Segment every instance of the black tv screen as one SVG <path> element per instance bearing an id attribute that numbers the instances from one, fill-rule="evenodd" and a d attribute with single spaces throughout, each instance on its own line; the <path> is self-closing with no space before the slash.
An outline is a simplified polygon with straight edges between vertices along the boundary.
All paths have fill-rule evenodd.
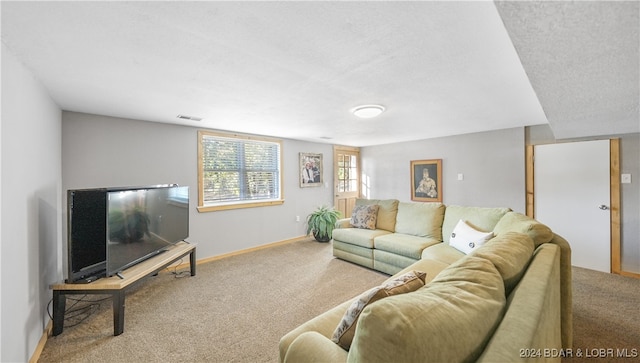
<path id="1" fill-rule="evenodd" d="M 111 276 L 133 265 L 162 252 L 169 246 L 186 239 L 189 232 L 189 188 L 172 185 L 116 188 L 99 188 L 68 191 L 68 282 L 90 282 L 100 277 Z"/>
<path id="2" fill-rule="evenodd" d="M 106 189 L 88 189 L 86 190 L 69 190 L 67 194 L 68 210 L 67 226 L 68 242 L 68 275 L 67 282 L 90 281 L 105 275 L 106 271 L 106 205 Z"/>

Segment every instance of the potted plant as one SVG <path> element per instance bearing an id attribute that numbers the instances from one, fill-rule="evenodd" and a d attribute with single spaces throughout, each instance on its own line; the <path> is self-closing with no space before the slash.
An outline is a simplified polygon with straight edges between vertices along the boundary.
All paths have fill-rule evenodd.
<path id="1" fill-rule="evenodd" d="M 306 220 L 307 226 L 307 235 L 313 234 L 316 240 L 320 242 L 328 242 L 332 237 L 332 232 L 338 219 L 341 217 L 341 213 L 331 207 L 321 206 L 312 213 L 308 215 Z"/>

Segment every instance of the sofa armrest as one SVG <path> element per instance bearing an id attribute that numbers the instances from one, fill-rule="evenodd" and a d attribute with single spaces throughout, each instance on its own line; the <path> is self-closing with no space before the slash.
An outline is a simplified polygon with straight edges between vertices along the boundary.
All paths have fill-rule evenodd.
<path id="1" fill-rule="evenodd" d="M 297 327 L 282 337 L 279 342 L 279 350 L 280 362 L 284 362 L 285 358 L 288 354 L 290 347 L 297 338 L 302 335 L 311 332 L 319 334 L 327 339 L 330 343 L 336 345 L 329 339 L 340 322 L 345 312 L 356 298 L 354 297 L 317 316 Z M 336 346 L 341 349 L 337 344 Z"/>
<path id="2" fill-rule="evenodd" d="M 298 336 L 290 345 L 283 362 L 307 362 L 311 363 L 316 362 L 346 362 L 347 358 L 348 352 L 320 333 L 313 331 L 309 331 Z"/>
<path id="3" fill-rule="evenodd" d="M 335 228 L 352 228 L 350 222 L 351 219 L 349 218 L 344 218 L 338 220 L 335 225 Z"/>
<path id="4" fill-rule="evenodd" d="M 554 244 L 560 247 L 561 252 L 560 263 L 561 300 L 561 311 L 562 333 L 563 348 L 568 349 L 572 348 L 573 342 L 573 314 L 572 291 L 572 262 L 571 264 L 572 253 L 570 245 L 564 238 L 556 234 L 555 233 L 550 243 Z"/>
<path id="5" fill-rule="evenodd" d="M 558 351 L 563 348 L 561 334 L 560 277 L 560 248 L 551 244 L 544 244 L 537 249 L 525 274 L 507 300 L 507 309 L 498 327 L 487 344 L 483 353 L 477 362 L 560 362 L 561 358 L 556 356 L 550 357 L 536 355 L 524 357 L 522 353 L 522 349 L 541 350 L 548 349 Z"/>

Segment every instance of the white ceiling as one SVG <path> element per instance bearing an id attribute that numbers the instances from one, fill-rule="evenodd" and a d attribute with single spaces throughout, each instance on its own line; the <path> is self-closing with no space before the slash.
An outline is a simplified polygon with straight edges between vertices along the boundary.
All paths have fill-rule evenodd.
<path id="1" fill-rule="evenodd" d="M 44 85 L 63 110 L 355 146 L 363 146 L 549 123 L 558 139 L 640 131 L 639 18 L 638 2 L 467 2 L 79 2 L 2 2 L 2 42 Z M 354 106 L 372 103 L 383 104 L 388 110 L 378 118 L 361 120 L 349 113 Z M 179 120 L 179 114 L 204 118 L 200 122 Z"/>
<path id="2" fill-rule="evenodd" d="M 581 138 L 602 135 L 611 135 L 640 132 L 640 2 L 634 1 L 588 1 L 496 2 L 497 6 L 528 75 L 541 103 L 556 138 Z"/>

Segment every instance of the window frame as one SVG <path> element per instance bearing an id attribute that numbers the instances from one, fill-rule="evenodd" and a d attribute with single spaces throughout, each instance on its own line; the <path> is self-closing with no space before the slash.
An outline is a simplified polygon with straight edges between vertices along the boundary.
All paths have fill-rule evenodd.
<path id="1" fill-rule="evenodd" d="M 200 212 L 208 212 L 224 210 L 280 205 L 284 203 L 283 164 L 283 144 L 282 140 L 273 138 L 245 134 L 229 133 L 207 130 L 198 130 L 198 150 L 197 154 L 198 162 L 198 201 L 197 210 Z M 203 140 L 206 136 L 235 139 L 241 142 L 246 141 L 274 143 L 279 145 L 279 158 L 278 162 L 279 174 L 279 198 L 275 199 L 257 200 L 244 200 L 225 202 L 220 202 L 212 204 L 205 204 L 204 197 L 204 177 L 205 173 L 204 168 L 204 149 Z"/>

